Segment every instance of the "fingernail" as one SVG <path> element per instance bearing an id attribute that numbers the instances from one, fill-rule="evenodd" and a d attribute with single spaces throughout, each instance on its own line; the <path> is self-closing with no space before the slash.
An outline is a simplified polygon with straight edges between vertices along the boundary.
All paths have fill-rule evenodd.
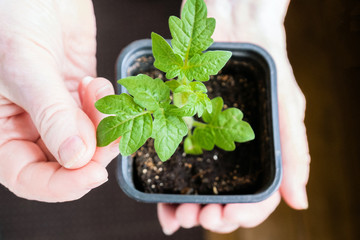
<path id="1" fill-rule="evenodd" d="M 168 236 L 172 235 L 176 230 L 166 229 L 162 229 L 164 234 Z"/>
<path id="2" fill-rule="evenodd" d="M 83 78 L 82 81 L 83 86 L 87 86 L 94 78 L 90 76 L 87 76 Z"/>
<path id="3" fill-rule="evenodd" d="M 78 160 L 82 158 L 86 151 L 86 146 L 83 141 L 79 136 L 72 136 L 67 139 L 61 144 L 58 152 L 60 160 L 60 164 L 66 168 L 69 168 L 73 166 Z"/>
<path id="4" fill-rule="evenodd" d="M 98 100 L 108 95 L 113 94 L 113 90 L 111 85 L 109 84 L 108 84 L 104 86 L 98 90 L 97 91 L 95 95 L 97 100 Z"/>

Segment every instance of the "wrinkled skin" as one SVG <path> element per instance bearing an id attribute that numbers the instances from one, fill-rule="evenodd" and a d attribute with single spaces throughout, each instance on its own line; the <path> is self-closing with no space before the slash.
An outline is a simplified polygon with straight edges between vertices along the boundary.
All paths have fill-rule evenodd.
<path id="1" fill-rule="evenodd" d="M 208 8 L 208 16 L 216 18 L 217 24 L 213 37 L 214 41 L 235 42 L 247 42 L 256 44 L 266 49 L 272 56 L 276 64 L 278 77 L 278 94 L 280 129 L 283 166 L 283 179 L 279 191 L 275 192 L 271 197 L 259 203 L 247 204 L 229 204 L 225 205 L 215 204 L 209 204 L 202 207 L 197 204 L 186 204 L 174 205 L 159 203 L 158 208 L 158 218 L 165 234 L 172 234 L 181 227 L 188 228 L 199 225 L 214 232 L 225 233 L 231 232 L 240 227 L 255 227 L 264 221 L 278 207 L 282 197 L 288 205 L 295 209 L 306 209 L 308 205 L 306 191 L 306 185 L 308 180 L 310 159 L 306 132 L 304 124 L 305 104 L 305 99 L 297 84 L 287 57 L 284 20 L 289 0 L 275 0 L 271 1 L 265 0 L 205 0 Z"/>
<path id="2" fill-rule="evenodd" d="M 107 172 L 105 167 L 118 153 L 116 143 L 101 149 L 96 148 L 95 127 L 102 117 L 94 108 L 94 102 L 102 96 L 114 93 L 110 82 L 104 79 L 95 79 L 87 78 L 81 82 L 84 76 L 96 76 L 95 42 L 96 28 L 92 4 L 91 0 L 60 0 L 56 1 L 40 0 L 29 1 L 13 0 L 2 0 L 0 6 L 0 183 L 17 195 L 23 198 L 49 202 L 68 201 L 80 198 L 92 189 L 107 181 Z"/>

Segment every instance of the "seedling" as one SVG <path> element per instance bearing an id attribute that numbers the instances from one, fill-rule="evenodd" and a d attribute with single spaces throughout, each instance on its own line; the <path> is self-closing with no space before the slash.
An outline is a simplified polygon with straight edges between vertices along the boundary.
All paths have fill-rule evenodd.
<path id="1" fill-rule="evenodd" d="M 162 37 L 155 33 L 151 33 L 153 55 L 155 59 L 154 67 L 166 73 L 167 81 L 152 78 L 146 75 L 142 74 L 121 79 L 117 82 L 126 88 L 129 94 L 125 93 L 107 96 L 97 101 L 95 105 L 100 112 L 113 115 L 103 119 L 97 127 L 97 146 L 105 146 L 121 137 L 119 144 L 120 153 L 124 156 L 130 155 L 139 149 L 149 138 L 153 138 L 155 150 L 162 161 L 168 160 L 173 154 L 185 136 L 184 145 L 184 152 L 191 154 L 200 154 L 205 150 L 212 150 L 216 146 L 227 151 L 234 151 L 236 142 L 244 142 L 254 139 L 254 132 L 248 123 L 242 120 L 243 116 L 241 110 L 234 108 L 223 109 L 223 100 L 220 96 L 210 100 L 207 94 L 207 89 L 203 82 L 209 81 L 210 75 L 216 75 L 231 57 L 231 52 L 225 51 L 206 51 L 213 42 L 212 35 L 215 28 L 215 18 L 207 18 L 207 8 L 203 0 L 189 0 L 185 3 L 180 19 L 174 16 L 169 17 L 169 26 L 172 37 L 171 45 Z"/>

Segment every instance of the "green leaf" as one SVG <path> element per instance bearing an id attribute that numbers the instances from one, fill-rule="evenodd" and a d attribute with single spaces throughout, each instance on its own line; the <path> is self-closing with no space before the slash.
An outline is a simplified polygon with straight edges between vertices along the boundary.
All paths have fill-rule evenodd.
<path id="1" fill-rule="evenodd" d="M 247 122 L 243 121 L 243 113 L 239 109 L 235 108 L 230 108 L 222 111 L 223 106 L 223 102 L 222 98 L 218 97 L 211 100 L 212 106 L 212 111 L 210 114 L 207 110 L 203 115 L 203 119 L 206 124 L 200 124 L 194 129 L 193 134 L 193 138 L 203 149 L 208 150 L 212 150 L 215 145 L 227 151 L 233 151 L 235 148 L 235 142 L 244 142 L 252 140 L 255 136 L 253 131 L 251 127 Z"/>
<path id="2" fill-rule="evenodd" d="M 193 93 L 193 90 L 191 86 L 189 85 L 182 85 L 180 86 L 174 90 L 174 93 Z"/>
<path id="3" fill-rule="evenodd" d="M 205 85 L 202 82 L 194 81 L 189 84 L 191 87 L 193 91 L 198 91 L 203 93 L 207 93 L 207 89 Z"/>
<path id="4" fill-rule="evenodd" d="M 248 123 L 242 120 L 243 118 L 243 114 L 239 109 L 235 108 L 230 108 L 220 113 L 219 117 L 214 121 L 214 125 L 221 126 L 221 130 L 224 134 L 228 135 L 228 138 L 232 138 L 234 141 L 239 142 L 245 142 L 251 140 L 255 138 L 255 135 L 252 129 Z M 220 128 L 219 128 L 215 130 L 220 132 Z"/>
<path id="5" fill-rule="evenodd" d="M 143 110 L 140 106 L 136 104 L 130 96 L 126 94 L 122 94 L 115 98 L 118 104 L 123 104 L 120 111 L 118 111 L 116 116 L 110 116 L 103 119 L 99 124 L 97 128 L 97 146 L 105 146 L 114 141 L 121 136 L 122 137 L 120 141 L 119 146 L 121 154 L 125 156 L 129 155 L 133 153 L 145 143 L 147 139 L 151 136 L 152 130 L 152 119 L 151 114 Z"/>
<path id="6" fill-rule="evenodd" d="M 178 108 L 171 109 L 169 112 L 170 114 L 178 116 L 193 116 L 196 114 L 200 117 L 202 116 L 205 110 L 211 112 L 212 108 L 212 105 L 210 100 L 207 95 L 207 94 L 199 92 L 183 92 L 177 94 L 182 94 L 182 97 L 185 98 L 185 103 L 182 107 Z"/>
<path id="7" fill-rule="evenodd" d="M 182 71 L 188 79 L 194 79 L 200 81 L 208 81 L 211 75 L 215 75 L 223 68 L 226 63 L 231 57 L 232 53 L 227 51 L 210 51 L 203 54 L 197 54 L 192 57 L 189 61 L 187 65 L 182 70 Z"/>
<path id="8" fill-rule="evenodd" d="M 215 19 L 211 18 L 207 18 L 207 11 L 206 6 L 203 0 L 188 0 L 185 4 L 181 15 L 181 19 L 174 16 L 170 17 L 169 22 L 169 26 L 171 34 L 173 38 L 171 42 L 175 53 L 181 56 L 185 62 L 189 59 L 194 55 L 206 50 L 213 42 L 211 37 L 214 31 L 215 27 Z"/>
<path id="9" fill-rule="evenodd" d="M 207 18 L 207 12 L 206 5 L 203 0 L 189 0 L 185 3 L 180 19 L 174 16 L 169 17 L 169 27 L 173 38 L 171 42 L 172 47 L 159 35 L 155 33 L 151 33 L 153 52 L 155 59 L 154 66 L 165 72 L 168 79 L 179 77 L 179 79 L 187 78 L 184 81 L 190 81 L 194 79 L 201 81 L 205 81 L 209 80 L 209 76 L 217 74 L 225 64 L 231 56 L 231 52 L 221 51 L 212 51 L 203 53 L 213 42 L 211 37 L 215 28 L 215 19 L 211 18 Z"/>
<path id="10" fill-rule="evenodd" d="M 188 129 L 185 123 L 181 117 L 163 114 L 165 113 L 161 110 L 159 110 L 154 113 L 153 132 L 152 136 L 155 140 L 154 144 L 156 152 L 161 160 L 164 161 L 168 160 L 174 153 L 177 148 L 181 142 L 183 138 L 187 133 Z"/>
<path id="11" fill-rule="evenodd" d="M 174 78 L 179 75 L 181 67 L 184 65 L 183 61 L 181 57 L 173 52 L 173 50 L 170 46 L 166 41 L 166 40 L 159 35 L 153 32 L 151 35 L 152 42 L 152 46 L 153 54 L 155 59 L 154 66 L 160 70 L 164 72 L 166 72 L 166 77 L 169 79 Z"/>
<path id="12" fill-rule="evenodd" d="M 154 111 L 159 108 L 161 103 L 170 101 L 170 90 L 168 86 L 160 79 L 153 79 L 149 76 L 142 74 L 138 74 L 140 75 L 128 77 L 120 80 L 117 82 L 125 87 L 130 94 L 134 97 L 134 101 L 141 106 L 151 111 Z"/>
<path id="13" fill-rule="evenodd" d="M 219 147 L 227 151 L 232 151 L 236 148 L 234 142 L 243 142 L 252 140 L 255 136 L 253 131 L 250 126 L 250 125 L 243 121 L 242 120 L 243 116 L 242 112 L 238 109 L 234 108 L 230 108 L 218 114 L 218 118 L 212 120 L 212 121 L 209 125 L 214 132 L 215 136 L 215 144 Z"/>
<path id="14" fill-rule="evenodd" d="M 215 142 L 215 134 L 212 129 L 213 128 L 207 127 L 203 127 L 205 128 L 200 127 L 196 127 L 198 128 L 195 128 L 193 134 L 193 138 L 198 144 L 202 148 L 208 151 L 212 150 L 214 148 Z"/>
<path id="15" fill-rule="evenodd" d="M 209 123 L 215 119 L 217 119 L 219 114 L 221 113 L 224 103 L 223 104 L 223 100 L 221 97 L 217 97 L 211 100 L 212 107 L 212 111 L 207 111 L 203 114 L 202 119 L 205 121 L 203 122 Z"/>
<path id="16" fill-rule="evenodd" d="M 133 98 L 128 95 L 129 94 L 123 93 L 120 95 L 109 95 L 104 97 L 100 99 L 95 103 L 95 107 L 101 112 L 105 114 L 132 114 L 138 112 L 140 108 L 136 108 L 138 107 L 132 105 L 133 103 Z M 129 108 L 128 106 L 134 106 Z"/>
<path id="17" fill-rule="evenodd" d="M 180 83 L 176 80 L 169 80 L 171 81 L 166 81 L 165 84 L 169 87 L 171 91 L 175 91 L 180 85 Z"/>
<path id="18" fill-rule="evenodd" d="M 120 137 L 122 129 L 118 127 L 121 122 L 121 118 L 116 116 L 110 116 L 103 119 L 102 119 L 97 128 L 97 146 L 102 147 L 106 146 Z"/>
<path id="19" fill-rule="evenodd" d="M 200 117 L 201 117 L 205 111 L 205 110 L 210 112 L 212 111 L 212 107 L 211 102 L 206 93 L 196 92 L 195 94 L 197 97 L 197 101 L 196 99 L 195 106 L 196 112 L 199 118 Z"/>
<path id="20" fill-rule="evenodd" d="M 211 113 L 212 104 L 206 93 L 207 91 L 206 87 L 203 83 L 196 81 L 190 83 L 187 85 L 181 85 L 174 90 L 174 102 L 176 106 L 181 106 L 180 108 L 171 110 L 177 112 L 172 114 L 179 116 L 194 116 L 197 112 L 200 117 L 206 108 Z"/>
<path id="21" fill-rule="evenodd" d="M 168 112 L 171 115 L 183 117 L 191 117 L 195 115 L 196 114 L 196 110 L 194 106 L 196 102 L 196 96 L 193 94 L 181 93 L 183 94 L 177 94 L 177 98 L 180 95 L 182 95 L 182 97 L 186 98 L 185 102 L 186 102 L 182 107 L 178 107 L 169 109 Z"/>
<path id="22" fill-rule="evenodd" d="M 171 115 L 179 117 L 191 117 L 195 115 L 196 113 L 197 112 L 192 112 L 192 109 L 189 109 L 179 108 L 174 105 L 170 105 L 169 103 L 169 105 L 164 108 L 163 108 L 165 112 L 169 115 Z"/>
<path id="23" fill-rule="evenodd" d="M 196 142 L 192 136 L 187 136 L 184 141 L 184 151 L 188 154 L 198 155 L 203 153 L 201 146 Z"/>

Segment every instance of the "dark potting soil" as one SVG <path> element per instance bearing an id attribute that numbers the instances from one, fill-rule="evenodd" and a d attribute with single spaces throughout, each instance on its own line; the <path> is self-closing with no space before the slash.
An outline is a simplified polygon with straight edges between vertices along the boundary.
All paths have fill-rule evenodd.
<path id="1" fill-rule="evenodd" d="M 244 113 L 244 120 L 250 123 L 255 133 L 256 139 L 246 143 L 236 143 L 237 149 L 231 152 L 224 151 L 216 147 L 213 151 L 206 151 L 201 155 L 189 155 L 184 152 L 181 144 L 173 156 L 167 162 L 162 162 L 158 157 L 153 146 L 153 139 L 151 139 L 133 155 L 134 163 L 134 181 L 137 189 L 144 192 L 153 193 L 196 194 L 245 194 L 254 193 L 262 187 L 261 183 L 265 181 L 264 166 L 267 167 L 265 156 L 270 154 L 265 152 L 269 143 L 269 139 L 266 126 L 268 122 L 262 114 L 269 106 L 260 103 L 267 99 L 264 86 L 265 81 L 254 81 L 264 74 L 258 72 L 259 68 L 244 60 L 231 59 L 219 74 L 211 77 L 209 81 L 205 82 L 210 99 L 221 95 L 224 100 L 224 108 L 237 107 Z M 132 75 L 143 73 L 155 78 L 165 79 L 164 73 L 152 67 L 153 60 L 152 56 L 139 58 L 129 71 Z"/>

